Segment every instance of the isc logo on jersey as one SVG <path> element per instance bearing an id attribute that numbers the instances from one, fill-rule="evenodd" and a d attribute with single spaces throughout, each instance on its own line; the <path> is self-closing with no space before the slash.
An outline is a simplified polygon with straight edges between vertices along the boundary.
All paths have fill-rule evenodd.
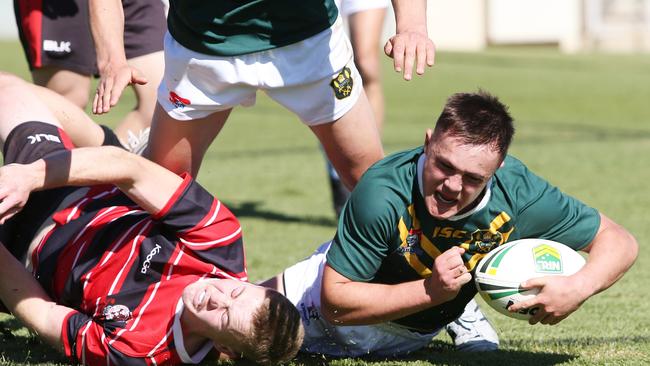
<path id="1" fill-rule="evenodd" d="M 523 290 L 519 287 L 522 282 L 532 278 L 553 275 L 560 275 L 567 276 L 575 273 L 584 265 L 585 261 L 583 257 L 575 251 L 567 246 L 557 242 L 540 239 L 522 239 L 505 244 L 493 250 L 478 262 L 476 268 L 475 283 L 480 294 L 489 305 L 499 312 L 513 318 L 527 320 L 537 312 L 538 308 L 525 309 L 517 313 L 511 313 L 507 309 L 510 305 L 533 297 L 538 293 L 538 289 Z"/>

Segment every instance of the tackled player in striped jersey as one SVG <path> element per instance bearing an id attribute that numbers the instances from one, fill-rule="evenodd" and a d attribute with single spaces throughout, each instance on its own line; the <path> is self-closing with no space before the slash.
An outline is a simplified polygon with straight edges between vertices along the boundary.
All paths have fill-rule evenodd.
<path id="1" fill-rule="evenodd" d="M 0 73 L 0 131 L 5 165 L 0 170 L 0 293 L 0 299 L 15 316 L 74 361 L 87 365 L 164 365 L 201 362 L 213 347 L 228 357 L 243 356 L 262 363 L 276 363 L 293 358 L 300 345 L 303 332 L 298 312 L 280 293 L 247 283 L 241 227 L 232 213 L 188 175 L 179 176 L 145 159 L 113 146 L 74 148 L 70 138 L 64 131 L 66 124 L 88 122 L 82 110 L 74 109 L 60 120 L 61 110 L 71 107 L 63 98 L 45 89 L 35 87 L 11 75 Z M 99 126 L 90 123 L 84 133 L 89 140 L 95 137 L 110 141 Z M 52 111 L 40 99 L 55 107 Z"/>

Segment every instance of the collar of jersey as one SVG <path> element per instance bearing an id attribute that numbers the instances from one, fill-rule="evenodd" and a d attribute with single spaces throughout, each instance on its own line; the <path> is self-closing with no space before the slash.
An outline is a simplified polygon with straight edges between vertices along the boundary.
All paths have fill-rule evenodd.
<path id="1" fill-rule="evenodd" d="M 465 218 L 482 209 L 487 205 L 490 199 L 491 195 L 491 189 L 493 176 L 492 178 L 491 176 L 487 183 L 485 188 L 485 192 L 480 202 L 475 207 L 468 211 L 462 214 L 453 216 L 446 219 L 446 220 L 451 221 L 456 221 Z M 425 153 L 422 153 L 419 158 L 417 164 L 417 179 L 419 191 L 422 199 L 424 197 L 423 184 L 423 173 L 425 157 Z"/>
<path id="2" fill-rule="evenodd" d="M 184 305 L 181 296 L 178 301 L 176 309 L 172 331 L 177 352 L 182 362 L 186 364 L 197 364 L 202 361 L 212 348 L 213 344 L 208 340 L 205 345 L 192 356 L 189 355 L 184 345 L 183 333 L 180 319 L 184 308 Z"/>

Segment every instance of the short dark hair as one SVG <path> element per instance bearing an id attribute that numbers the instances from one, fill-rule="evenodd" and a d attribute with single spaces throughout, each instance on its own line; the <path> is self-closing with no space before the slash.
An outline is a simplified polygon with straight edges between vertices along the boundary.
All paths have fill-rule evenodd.
<path id="1" fill-rule="evenodd" d="M 275 290 L 267 289 L 265 300 L 253 316 L 252 325 L 252 333 L 245 342 L 244 357 L 264 365 L 273 365 L 289 361 L 296 356 L 302 344 L 304 336 L 304 331 L 300 314 L 294 305 L 284 296 Z"/>
<path id="2" fill-rule="evenodd" d="M 469 145 L 488 145 L 503 156 L 504 158 L 511 143 L 514 132 L 513 120 L 508 111 L 508 107 L 501 103 L 498 98 L 480 89 L 477 93 L 457 93 L 449 97 L 435 126 L 435 133 L 446 133 L 458 138 Z"/>

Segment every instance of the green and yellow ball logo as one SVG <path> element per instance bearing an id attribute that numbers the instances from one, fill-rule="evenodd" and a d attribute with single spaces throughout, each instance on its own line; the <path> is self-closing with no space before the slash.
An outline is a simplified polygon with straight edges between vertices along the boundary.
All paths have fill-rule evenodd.
<path id="1" fill-rule="evenodd" d="M 541 273 L 561 273 L 563 272 L 561 255 L 557 249 L 551 246 L 543 244 L 533 248 L 533 255 L 535 263 L 536 272 Z"/>

